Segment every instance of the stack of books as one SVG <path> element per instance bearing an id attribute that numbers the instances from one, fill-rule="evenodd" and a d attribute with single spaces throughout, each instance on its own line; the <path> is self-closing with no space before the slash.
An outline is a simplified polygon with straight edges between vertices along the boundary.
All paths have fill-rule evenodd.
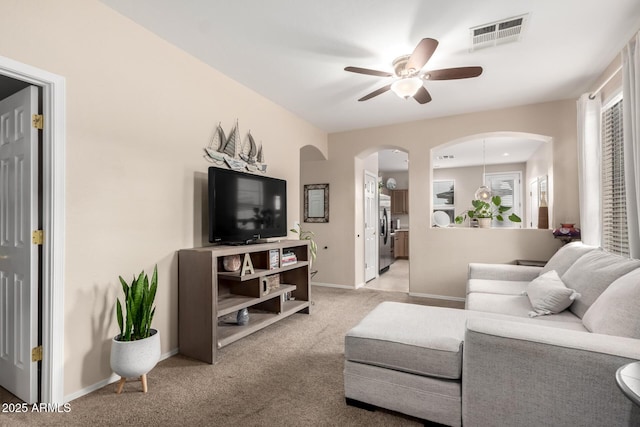
<path id="1" fill-rule="evenodd" d="M 279 249 L 273 249 L 269 251 L 269 267 L 271 270 L 276 269 L 280 267 L 279 253 Z"/>
<path id="2" fill-rule="evenodd" d="M 282 255 L 281 266 L 286 266 L 294 264 L 298 263 L 297 262 L 297 258 L 294 252 L 287 252 Z"/>

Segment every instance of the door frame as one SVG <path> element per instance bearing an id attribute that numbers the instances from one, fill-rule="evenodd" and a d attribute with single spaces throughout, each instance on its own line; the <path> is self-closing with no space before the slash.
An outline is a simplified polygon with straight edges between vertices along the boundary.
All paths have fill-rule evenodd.
<path id="1" fill-rule="evenodd" d="M 65 209 L 65 143 L 66 139 L 65 92 L 65 78 L 14 60 L 0 56 L 0 74 L 38 86 L 42 88 L 42 112 L 44 116 L 42 159 L 42 226 L 45 238 L 42 247 L 42 307 L 42 341 L 43 353 L 41 371 L 41 403 L 64 403 L 64 271 Z"/>

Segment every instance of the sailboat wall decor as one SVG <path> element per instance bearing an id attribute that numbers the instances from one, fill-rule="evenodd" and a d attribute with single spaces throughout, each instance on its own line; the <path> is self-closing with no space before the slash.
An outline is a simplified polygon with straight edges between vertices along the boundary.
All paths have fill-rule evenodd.
<path id="1" fill-rule="evenodd" d="M 253 137 L 249 131 L 243 142 L 240 135 L 237 119 L 235 125 L 227 137 L 220 123 L 216 127 L 214 134 L 208 146 L 204 148 L 205 153 L 203 157 L 208 161 L 215 164 L 220 165 L 226 164 L 230 169 L 239 171 L 266 172 L 267 166 L 264 162 L 262 144 L 257 145 Z"/>

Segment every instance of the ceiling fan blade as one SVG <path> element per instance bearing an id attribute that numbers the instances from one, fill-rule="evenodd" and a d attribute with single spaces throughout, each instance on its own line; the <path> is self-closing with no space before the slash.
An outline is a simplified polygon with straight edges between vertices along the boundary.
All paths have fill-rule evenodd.
<path id="1" fill-rule="evenodd" d="M 349 66 L 344 69 L 346 71 L 357 73 L 377 76 L 384 77 L 389 77 L 393 76 L 393 74 L 388 72 L 369 69 Z"/>
<path id="2" fill-rule="evenodd" d="M 431 57 L 435 51 L 438 45 L 438 41 L 434 39 L 428 38 L 423 38 L 418 44 L 411 55 L 405 67 L 406 70 L 414 69 L 416 71 L 420 70 L 428 61 Z"/>
<path id="3" fill-rule="evenodd" d="M 421 104 L 425 104 L 431 101 L 432 100 L 431 96 L 427 90 L 423 85 L 413 96 L 416 101 Z"/>
<path id="4" fill-rule="evenodd" d="M 381 94 L 389 90 L 390 90 L 391 86 L 390 84 L 388 85 L 383 87 L 375 91 L 370 93 L 359 99 L 357 100 L 360 101 L 365 101 Z"/>
<path id="5" fill-rule="evenodd" d="M 483 71 L 482 67 L 478 66 L 474 66 L 470 67 L 466 67 L 452 68 L 429 71 L 424 73 L 424 80 L 448 80 L 459 79 L 472 78 L 481 75 Z"/>

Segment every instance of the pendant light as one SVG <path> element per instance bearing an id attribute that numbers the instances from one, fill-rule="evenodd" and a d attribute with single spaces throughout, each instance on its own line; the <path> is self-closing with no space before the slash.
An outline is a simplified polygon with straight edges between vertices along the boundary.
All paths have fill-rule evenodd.
<path id="1" fill-rule="evenodd" d="M 485 202 L 489 202 L 492 197 L 492 193 L 490 188 L 483 184 L 476 191 L 474 195 L 476 200 L 480 200 Z M 483 172 L 482 179 L 484 183 L 486 172 L 486 149 L 485 142 L 483 139 Z"/>

